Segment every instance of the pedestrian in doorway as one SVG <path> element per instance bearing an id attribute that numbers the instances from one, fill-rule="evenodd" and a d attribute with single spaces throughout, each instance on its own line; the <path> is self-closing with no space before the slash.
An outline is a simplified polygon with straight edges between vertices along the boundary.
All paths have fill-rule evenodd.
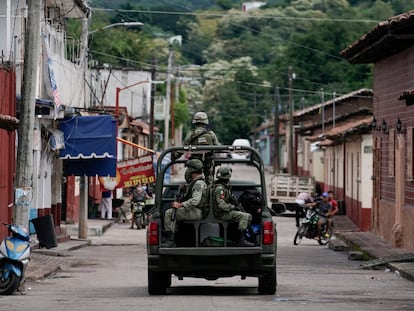
<path id="1" fill-rule="evenodd" d="M 105 219 L 111 220 L 112 218 L 112 191 L 108 190 L 102 192 L 102 196 L 100 204 L 101 218 L 101 219 Z"/>

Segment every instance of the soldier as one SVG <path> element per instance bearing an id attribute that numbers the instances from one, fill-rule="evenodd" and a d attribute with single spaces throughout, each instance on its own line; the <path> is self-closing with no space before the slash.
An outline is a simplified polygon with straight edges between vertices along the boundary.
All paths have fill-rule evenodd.
<path id="1" fill-rule="evenodd" d="M 221 220 L 238 222 L 238 228 L 240 232 L 240 238 L 238 242 L 238 246 L 243 246 L 252 247 L 256 245 L 246 240 L 245 236 L 247 227 L 249 226 L 252 219 L 252 216 L 248 213 L 243 212 L 237 209 L 237 202 L 231 193 L 229 182 L 232 172 L 231 168 L 227 167 L 221 167 L 217 170 L 216 177 L 217 179 L 214 194 L 215 203 L 214 206 L 214 214 L 216 218 Z"/>
<path id="2" fill-rule="evenodd" d="M 186 136 L 184 140 L 184 145 L 219 145 L 218 140 L 214 132 L 208 128 L 209 123 L 207 115 L 205 112 L 196 112 L 193 117 L 192 123 L 194 127 Z"/>
<path id="3" fill-rule="evenodd" d="M 202 175 L 203 163 L 197 159 L 191 159 L 186 162 L 186 168 L 185 177 L 187 184 L 186 189 L 181 202 L 174 201 L 172 204 L 172 208 L 168 209 L 165 213 L 164 222 L 164 228 L 166 233 L 167 239 L 163 246 L 166 247 L 175 247 L 175 241 L 176 221 L 195 220 L 200 220 L 208 207 L 208 195 L 207 186 Z"/>
<path id="4" fill-rule="evenodd" d="M 197 112 L 194 116 L 192 122 L 194 127 L 186 136 L 184 140 L 184 145 L 219 145 L 219 142 L 214 132 L 208 128 L 209 123 L 207 115 L 205 112 Z M 196 158 L 200 160 L 204 163 L 204 174 L 208 183 L 212 182 L 214 174 L 213 167 L 213 157 L 211 153 L 210 154 L 198 155 L 192 155 L 191 158 Z"/>

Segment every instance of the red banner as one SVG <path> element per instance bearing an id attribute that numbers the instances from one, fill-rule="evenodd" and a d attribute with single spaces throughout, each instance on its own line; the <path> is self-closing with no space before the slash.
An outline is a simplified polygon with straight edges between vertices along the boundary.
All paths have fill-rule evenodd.
<path id="1" fill-rule="evenodd" d="M 130 160 L 121 161 L 117 163 L 117 172 L 116 177 L 99 177 L 99 180 L 104 189 L 112 190 L 116 188 L 126 188 L 135 187 L 139 185 L 143 185 L 155 182 L 155 174 L 154 172 L 152 155 L 149 155 Z"/>

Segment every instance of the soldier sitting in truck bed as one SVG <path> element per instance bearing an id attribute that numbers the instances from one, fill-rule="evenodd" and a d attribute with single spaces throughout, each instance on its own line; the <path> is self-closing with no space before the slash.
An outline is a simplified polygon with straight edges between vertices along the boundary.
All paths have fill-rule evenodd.
<path id="1" fill-rule="evenodd" d="M 238 222 L 238 228 L 240 233 L 240 237 L 237 245 L 240 246 L 252 247 L 256 245 L 246 240 L 246 230 L 250 223 L 252 219 L 251 214 L 243 212 L 237 209 L 237 201 L 233 197 L 231 192 L 229 183 L 232 173 L 232 169 L 228 167 L 221 167 L 217 170 L 216 177 L 217 179 L 214 192 L 214 214 L 217 219 L 227 221 L 233 221 Z"/>
<path id="2" fill-rule="evenodd" d="M 163 245 L 165 247 L 176 247 L 175 241 L 176 223 L 178 221 L 193 220 L 198 220 L 202 219 L 204 210 L 208 203 L 208 189 L 206 184 L 202 175 L 203 165 L 201 161 L 197 159 L 191 159 L 186 162 L 186 168 L 185 177 L 187 184 L 185 192 L 181 202 L 174 201 L 172 204 L 172 208 L 168 209 L 165 213 L 164 222 L 164 226 L 167 239 Z"/>

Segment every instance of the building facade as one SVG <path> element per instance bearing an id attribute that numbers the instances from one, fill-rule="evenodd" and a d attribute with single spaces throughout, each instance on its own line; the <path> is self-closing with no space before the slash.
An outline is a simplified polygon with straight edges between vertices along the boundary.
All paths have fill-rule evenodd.
<path id="1" fill-rule="evenodd" d="M 374 97 L 373 120 L 372 124 L 373 134 L 373 177 L 374 185 L 372 205 L 372 229 L 374 233 L 389 241 L 395 246 L 414 250 L 414 173 L 413 168 L 414 140 L 414 66 L 414 10 L 389 18 L 380 23 L 341 53 L 351 64 L 374 63 L 374 81 L 373 85 Z"/>

